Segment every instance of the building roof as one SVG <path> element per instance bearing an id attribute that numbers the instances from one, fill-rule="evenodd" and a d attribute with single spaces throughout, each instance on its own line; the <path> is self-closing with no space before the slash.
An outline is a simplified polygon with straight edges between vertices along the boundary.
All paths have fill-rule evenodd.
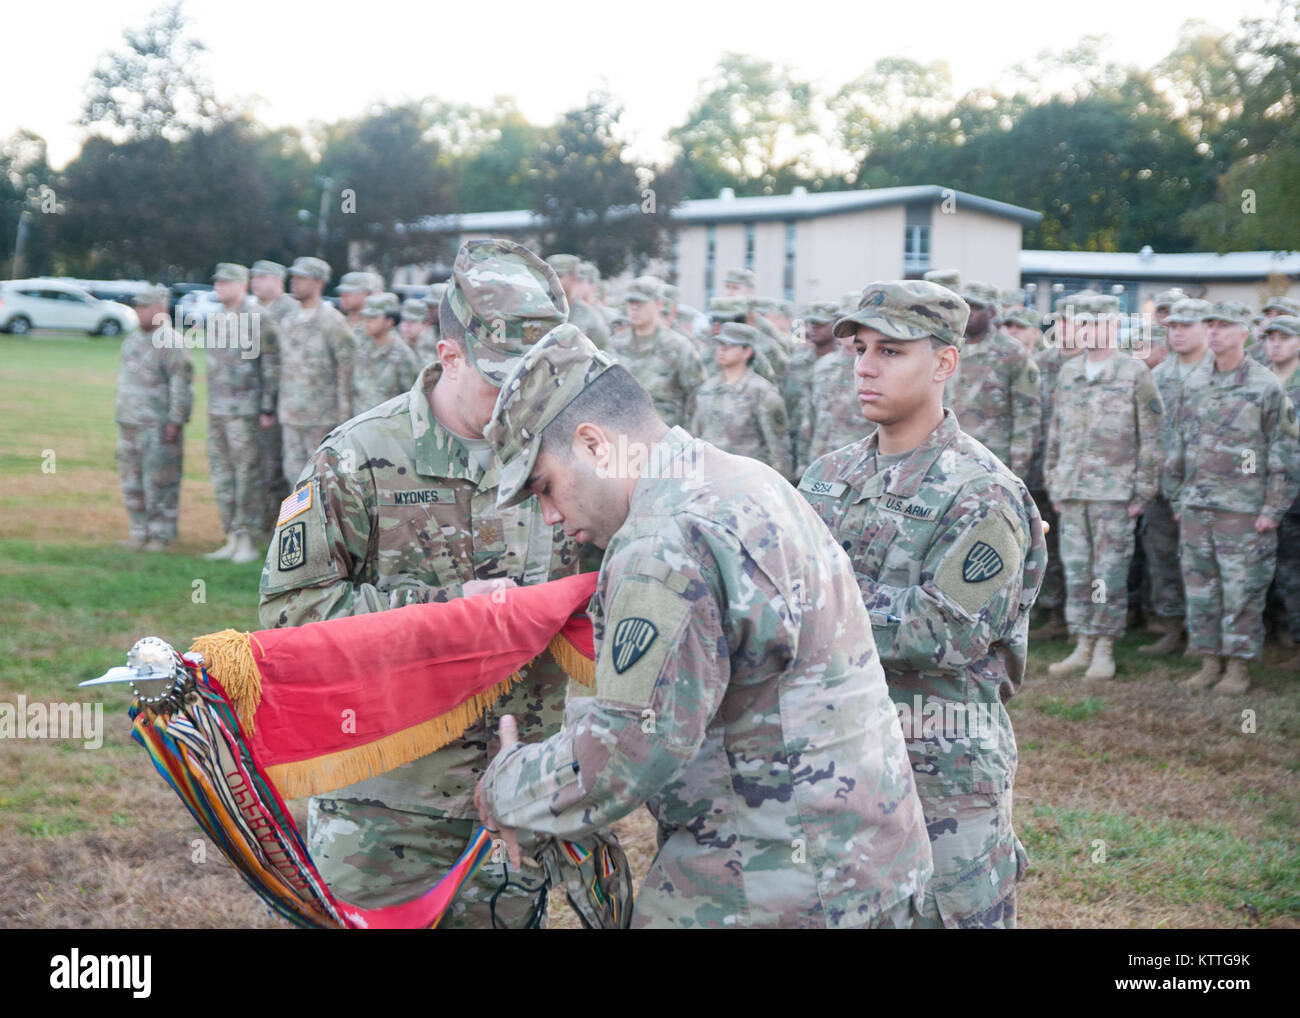
<path id="1" fill-rule="evenodd" d="M 932 204 L 952 199 L 957 210 L 965 208 L 1016 220 L 1026 226 L 1036 225 L 1043 217 L 1040 212 L 939 185 L 908 186 L 846 191 L 809 192 L 797 187 L 790 194 L 744 197 L 721 196 L 716 198 L 684 200 L 671 210 L 671 219 L 682 224 L 701 224 L 737 221 L 785 220 L 806 219 L 851 212 L 869 208 L 902 204 Z M 543 224 L 543 217 L 529 209 L 426 216 L 414 224 L 414 228 L 434 232 L 492 232 L 509 233 L 538 230 Z M 637 210 L 637 206 L 627 206 L 629 215 Z"/>
<path id="2" fill-rule="evenodd" d="M 1264 279 L 1274 273 L 1300 277 L 1300 252 L 1268 251 L 1233 252 L 1222 254 L 1200 252 L 1186 253 L 1155 253 L 1148 247 L 1137 253 L 1068 251 L 1022 250 L 1020 256 L 1021 276 L 1058 276 L 1161 281 L 1200 280 L 1249 280 Z"/>

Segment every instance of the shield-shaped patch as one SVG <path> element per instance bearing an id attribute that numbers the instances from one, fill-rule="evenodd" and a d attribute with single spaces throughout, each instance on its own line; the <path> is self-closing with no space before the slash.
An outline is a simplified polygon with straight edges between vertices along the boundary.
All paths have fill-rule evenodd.
<path id="1" fill-rule="evenodd" d="M 636 617 L 628 617 L 621 620 L 615 628 L 612 645 L 612 662 L 617 673 L 621 674 L 634 665 L 645 653 L 658 635 L 657 627 L 647 619 Z"/>
<path id="2" fill-rule="evenodd" d="M 971 548 L 963 562 L 962 569 L 962 578 L 969 583 L 979 583 L 998 575 L 1004 568 L 1002 557 L 992 546 L 980 540 Z"/>
<path id="3" fill-rule="evenodd" d="M 298 522 L 284 527 L 280 530 L 278 546 L 278 569 L 282 572 L 290 571 L 299 567 L 305 562 L 305 522 Z"/>

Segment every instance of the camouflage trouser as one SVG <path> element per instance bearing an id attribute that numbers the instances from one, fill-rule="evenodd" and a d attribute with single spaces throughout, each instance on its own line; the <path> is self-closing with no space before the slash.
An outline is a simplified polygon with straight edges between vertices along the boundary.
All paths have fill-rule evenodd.
<path id="1" fill-rule="evenodd" d="M 1190 653 L 1252 659 L 1260 657 L 1264 638 L 1263 613 L 1266 594 L 1274 573 L 1278 536 L 1276 529 L 1259 535 L 1254 530 L 1255 514 L 1188 508 L 1183 511 L 1181 522 L 1181 562 L 1186 598 L 1186 614 Z"/>
<path id="2" fill-rule="evenodd" d="M 934 874 L 926 889 L 912 928 L 1015 928 L 1015 885 L 1028 869 L 1028 857 L 1012 827 L 1012 793 L 1009 789 L 1000 795 L 974 794 L 922 798 L 934 861 Z"/>
<path id="3" fill-rule="evenodd" d="M 1043 580 L 1035 606 L 1047 610 L 1061 610 L 1065 603 L 1065 580 L 1059 553 L 1060 522 L 1046 491 L 1035 491 L 1032 495 L 1041 517 L 1050 526 L 1045 538 L 1048 558 Z"/>
<path id="4" fill-rule="evenodd" d="M 261 447 L 256 415 L 223 417 L 208 415 L 207 451 L 215 496 L 223 531 L 227 533 L 245 532 L 251 535 L 261 535 L 263 505 Z"/>
<path id="5" fill-rule="evenodd" d="M 1126 624 L 1127 602 L 1126 589 L 1129 564 L 1134 544 L 1134 523 L 1126 514 L 1126 502 L 1067 500 L 1062 502 L 1060 547 L 1066 582 L 1066 622 L 1072 635 L 1117 637 L 1123 634 Z"/>
<path id="6" fill-rule="evenodd" d="M 313 797 L 309 802 L 307 849 L 331 891 L 340 899 L 362 907 L 379 907 L 408 901 L 422 895 L 452 868 L 479 826 L 477 821 L 432 816 L 393 809 L 376 802 Z M 506 879 L 505 865 L 489 857 L 460 893 L 438 928 L 493 928 L 491 900 Z M 500 893 L 495 905 L 496 921 L 511 928 L 523 928 L 537 901 L 543 884 L 540 870 L 527 869 L 522 873 L 509 868 L 510 887 Z"/>
<path id="7" fill-rule="evenodd" d="M 282 427 L 277 420 L 271 427 L 257 429 L 261 450 L 263 505 L 262 521 L 264 537 L 268 537 L 273 530 L 281 504 L 289 493 L 289 485 L 284 476 Z"/>
<path id="8" fill-rule="evenodd" d="M 1289 512 L 1283 517 L 1278 532 L 1278 546 L 1276 562 L 1276 590 L 1283 607 L 1286 626 L 1292 637 L 1300 642 L 1300 512 Z"/>
<path id="9" fill-rule="evenodd" d="M 179 497 L 183 463 L 183 437 L 171 444 L 164 440 L 164 423 L 141 426 L 118 425 L 118 437 L 116 453 L 124 504 L 128 515 L 130 536 L 172 541 L 177 537 Z"/>
<path id="10" fill-rule="evenodd" d="M 1163 496 L 1158 496 L 1147 508 L 1140 528 L 1141 540 L 1146 556 L 1148 583 L 1144 590 L 1143 609 L 1148 613 L 1164 619 L 1182 619 L 1185 613 L 1185 600 L 1179 558 L 1179 524 L 1174 520 L 1171 506 Z"/>
<path id="11" fill-rule="evenodd" d="M 296 426 L 283 423 L 281 427 L 283 443 L 282 456 L 283 475 L 291 490 L 295 486 L 303 469 L 324 438 L 332 429 L 331 425 Z"/>

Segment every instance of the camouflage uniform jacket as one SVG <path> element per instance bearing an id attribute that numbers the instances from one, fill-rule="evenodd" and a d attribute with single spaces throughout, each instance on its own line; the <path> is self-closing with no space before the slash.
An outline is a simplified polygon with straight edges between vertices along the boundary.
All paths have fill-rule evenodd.
<path id="1" fill-rule="evenodd" d="M 365 344 L 359 348 L 354 362 L 353 407 L 355 413 L 361 413 L 400 394 L 409 392 L 421 367 L 415 354 L 404 340 L 394 332 L 389 332 L 387 345 L 381 349 L 371 337 L 367 336 Z"/>
<path id="2" fill-rule="evenodd" d="M 748 369 L 736 383 L 728 384 L 720 373 L 706 380 L 697 393 L 690 433 L 729 453 L 759 460 L 789 479 L 793 470 L 791 446 L 785 405 L 775 387 Z"/>
<path id="3" fill-rule="evenodd" d="M 412 348 L 417 362 L 417 368 L 421 368 L 438 359 L 437 344 L 440 338 L 438 330 L 433 325 L 427 325 L 418 336 Z"/>
<path id="4" fill-rule="evenodd" d="M 1170 496 L 1168 481 L 1163 466 L 1173 448 L 1173 438 L 1180 419 L 1184 382 L 1187 376 L 1179 373 L 1180 363 L 1176 354 L 1171 353 L 1150 373 L 1160 391 L 1163 408 L 1161 443 L 1161 493 L 1167 500 Z M 1207 351 L 1205 358 L 1213 356 Z"/>
<path id="5" fill-rule="evenodd" d="M 1177 513 L 1188 507 L 1264 515 L 1279 522 L 1296 496 L 1300 475 L 1297 413 L 1272 371 L 1247 356 L 1233 371 L 1219 372 L 1211 355 L 1185 378 L 1179 423 L 1166 464 L 1171 501 Z"/>
<path id="6" fill-rule="evenodd" d="M 192 377 L 193 363 L 183 338 L 175 333 L 170 324 L 165 324 L 147 333 L 142 329 L 131 330 L 121 343 L 121 360 L 116 395 L 115 422 L 132 426 L 144 426 L 166 423 L 183 424 L 189 420 L 193 401 Z"/>
<path id="7" fill-rule="evenodd" d="M 975 343 L 967 340 L 961 351 L 957 373 L 946 383 L 945 404 L 953 409 L 964 431 L 982 443 L 1019 477 L 1029 475 L 1037 436 L 1042 426 L 1038 367 L 1022 344 L 1002 332 L 994 331 Z"/>
<path id="8" fill-rule="evenodd" d="M 273 316 L 250 297 L 239 312 L 219 311 L 208 316 L 206 327 L 208 336 L 216 339 L 220 346 L 209 345 L 205 348 L 209 416 L 233 417 L 275 413 L 279 383 L 278 337 Z"/>
<path id="9" fill-rule="evenodd" d="M 654 334 L 645 338 L 637 337 L 631 327 L 620 329 L 611 335 L 607 349 L 650 395 L 657 413 L 670 427 L 686 423 L 689 419 L 695 393 L 704 379 L 704 369 L 689 339 L 661 325 Z"/>
<path id="10" fill-rule="evenodd" d="M 1159 493 L 1163 407 L 1158 387 L 1144 363 L 1116 351 L 1104 362 L 1098 376 L 1089 382 L 1085 372 L 1086 354 L 1071 359 L 1061 368 L 1045 463 L 1046 487 L 1053 502 L 1071 499 L 1120 502 L 1145 506 Z"/>
<path id="11" fill-rule="evenodd" d="M 312 309 L 300 308 L 284 317 L 279 334 L 280 372 L 279 415 L 283 424 L 298 427 L 338 425 L 352 416 L 352 378 L 355 349 L 351 333 L 342 315 L 324 300 Z"/>
<path id="12" fill-rule="evenodd" d="M 495 507 L 498 468 L 495 462 L 485 474 L 472 465 L 466 447 L 434 419 L 427 399 L 442 369 L 432 364 L 422 372 L 412 390 L 356 417 L 327 435 L 304 472 L 312 491 L 308 510 L 278 525 L 262 575 L 259 612 L 262 626 L 275 628 L 389 609 L 393 591 L 410 594 L 413 601 L 445 601 L 462 596 L 462 584 L 469 580 L 508 577 L 523 586 L 578 573 L 578 546 L 557 527 L 545 525 L 535 499 L 501 513 Z M 559 729 L 567 678 L 548 654 L 542 656 L 518 685 L 458 740 L 428 756 L 387 773 L 331 793 L 332 798 L 374 800 L 393 808 L 431 815 L 473 818 L 473 788 L 489 758 L 489 736 L 500 714 L 516 715 L 522 739 L 539 738 Z"/>
<path id="13" fill-rule="evenodd" d="M 608 345 L 610 337 L 610 332 L 602 315 L 585 301 L 578 300 L 570 302 L 569 321 L 580 329 L 595 346 L 600 349 L 605 349 Z"/>
<path id="14" fill-rule="evenodd" d="M 877 470 L 877 434 L 816 461 L 803 477 L 798 487 L 850 555 L 895 702 L 917 716 L 917 696 L 926 710 L 943 708 L 944 732 L 910 740 L 908 749 L 922 800 L 954 795 L 1003 793 L 1013 782 L 1017 759 L 1013 730 L 1002 700 L 1018 690 L 1026 669 L 1028 615 L 1042 583 L 1047 557 L 1040 516 L 1023 483 L 974 439 L 962 432 L 952 411 L 945 410 L 943 421 L 927 439 L 902 460 Z M 991 712 L 995 735 L 990 740 L 949 730 L 948 706 L 973 704 Z"/>
<path id="15" fill-rule="evenodd" d="M 854 359 L 838 348 L 831 353 L 817 359 L 812 368 L 812 379 L 803 412 L 803 421 L 795 451 L 797 459 L 796 470 L 800 472 L 821 456 L 857 441 L 874 430 L 874 425 L 864 418 L 858 398 L 854 376 Z"/>
<path id="16" fill-rule="evenodd" d="M 779 389 L 786 406 L 792 443 L 797 443 L 801 424 L 811 386 L 812 372 L 817 358 L 815 351 L 806 344 L 792 354 L 784 377 L 780 380 Z"/>
<path id="17" fill-rule="evenodd" d="M 485 804 L 494 816 L 521 831 L 577 836 L 622 817 L 646 800 L 659 823 L 659 851 L 642 885 L 632 921 L 643 926 L 861 927 L 923 886 L 932 868 L 929 844 L 902 740 L 850 564 L 807 505 L 776 472 L 671 429 L 656 447 L 664 468 L 637 481 L 627 519 L 608 545 L 593 606 L 597 655 L 595 696 L 570 700 L 560 735 L 493 760 L 484 784 Z"/>
<path id="18" fill-rule="evenodd" d="M 258 305 L 270 316 L 275 325 L 279 326 L 287 315 L 299 309 L 299 302 L 287 293 L 281 293 L 266 306 Z"/>
<path id="19" fill-rule="evenodd" d="M 1063 357 L 1059 348 L 1053 345 L 1034 354 L 1034 360 L 1039 370 L 1040 406 L 1040 427 L 1036 437 L 1034 454 L 1029 471 L 1024 479 L 1030 491 L 1045 491 L 1044 462 L 1060 371 L 1063 365 L 1069 363 L 1072 358 Z"/>

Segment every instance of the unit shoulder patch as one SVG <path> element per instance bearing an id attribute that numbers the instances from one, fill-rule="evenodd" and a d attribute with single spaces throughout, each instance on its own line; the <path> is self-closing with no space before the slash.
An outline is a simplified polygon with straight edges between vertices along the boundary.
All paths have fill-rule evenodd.
<path id="1" fill-rule="evenodd" d="M 679 630 L 689 611 L 689 603 L 659 580 L 643 576 L 629 575 L 620 580 L 606 615 L 605 638 L 598 654 L 596 670 L 596 697 L 605 700 L 644 708 L 650 704 L 661 671 Z"/>
<path id="2" fill-rule="evenodd" d="M 1020 574 L 1022 559 L 1018 535 L 1000 512 L 991 512 L 962 536 L 943 558 L 935 574 L 934 583 L 938 590 L 972 616 L 983 608 L 997 592 Z"/>

